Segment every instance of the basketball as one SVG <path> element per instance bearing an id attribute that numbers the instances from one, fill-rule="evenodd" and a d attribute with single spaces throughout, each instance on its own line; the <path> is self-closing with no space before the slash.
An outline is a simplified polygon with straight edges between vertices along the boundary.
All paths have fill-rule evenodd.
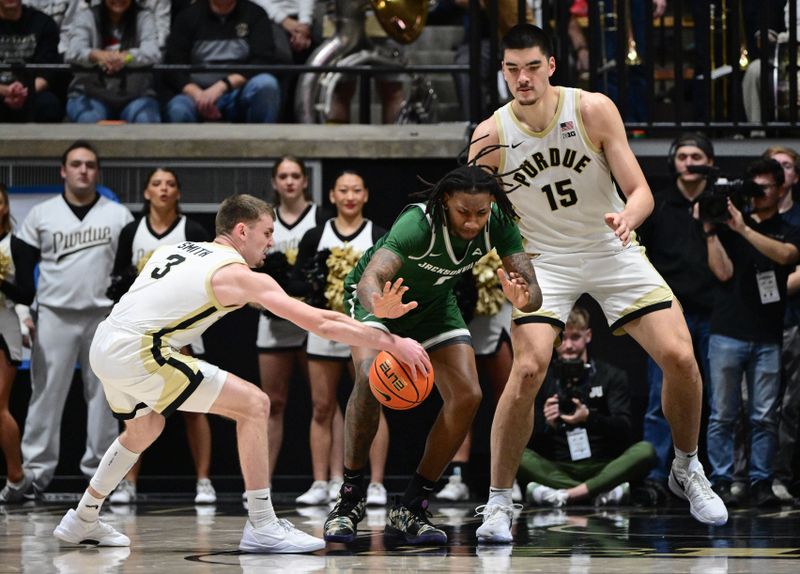
<path id="1" fill-rule="evenodd" d="M 387 351 L 381 351 L 375 359 L 370 368 L 369 375 L 370 388 L 373 394 L 381 404 L 395 410 L 405 410 L 410 409 L 422 403 L 429 395 L 433 387 L 434 375 L 432 369 L 426 376 L 422 374 L 418 375 L 416 379 L 412 379 L 408 367 Z"/>

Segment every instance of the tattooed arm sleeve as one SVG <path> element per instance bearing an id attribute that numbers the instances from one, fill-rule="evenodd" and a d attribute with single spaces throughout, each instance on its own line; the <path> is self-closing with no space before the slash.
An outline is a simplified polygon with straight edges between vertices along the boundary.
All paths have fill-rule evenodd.
<path id="1" fill-rule="evenodd" d="M 384 248 L 380 248 L 374 253 L 359 282 L 357 288 L 357 295 L 362 306 L 367 310 L 372 312 L 372 300 L 373 294 L 382 294 L 385 283 L 392 280 L 400 269 L 402 265 L 402 258 L 393 252 Z"/>
<path id="2" fill-rule="evenodd" d="M 519 310 L 528 313 L 533 312 L 539 309 L 542 303 L 542 294 L 536 277 L 534 268 L 529 255 L 523 252 L 518 252 L 502 258 L 503 266 L 507 273 L 517 273 L 527 284 L 529 295 L 529 304 Z"/>

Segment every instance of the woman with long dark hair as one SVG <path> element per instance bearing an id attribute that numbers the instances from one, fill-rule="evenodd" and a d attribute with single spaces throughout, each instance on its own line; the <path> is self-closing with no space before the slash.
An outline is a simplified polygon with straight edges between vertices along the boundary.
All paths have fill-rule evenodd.
<path id="1" fill-rule="evenodd" d="M 156 23 L 153 15 L 149 10 L 140 8 L 134 0 L 104 0 L 100 5 L 79 12 L 73 25 L 65 58 L 65 62 L 97 69 L 84 73 L 77 73 L 69 88 L 67 107 L 67 115 L 70 121 L 78 123 L 94 123 L 107 120 L 120 120 L 130 123 L 161 123 L 159 104 L 155 93 L 152 72 L 127 73 L 123 69 L 151 66 L 161 60 Z"/>

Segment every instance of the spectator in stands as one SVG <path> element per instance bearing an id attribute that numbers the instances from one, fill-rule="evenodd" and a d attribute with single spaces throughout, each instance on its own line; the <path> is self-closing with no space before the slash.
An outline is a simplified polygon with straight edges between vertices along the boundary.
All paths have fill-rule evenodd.
<path id="1" fill-rule="evenodd" d="M 66 52 L 69 39 L 69 35 L 72 23 L 78 11 L 84 8 L 85 4 L 83 0 L 24 0 L 23 4 L 40 11 L 52 18 L 58 27 L 59 32 L 58 53 L 63 54 Z"/>
<path id="2" fill-rule="evenodd" d="M 58 51 L 59 34 L 57 25 L 50 17 L 35 9 L 22 5 L 21 0 L 4 0 L 0 5 L 0 63 L 51 64 L 60 62 Z M 0 75 L 0 122 L 60 122 L 63 117 L 63 104 L 51 90 L 52 74 L 44 72 L 35 74 L 19 73 L 12 71 L 3 71 Z"/>
<path id="3" fill-rule="evenodd" d="M 787 296 L 787 279 L 800 257 L 800 229 L 788 225 L 779 215 L 778 206 L 784 194 L 784 171 L 778 161 L 759 159 L 748 167 L 747 179 L 754 187 L 749 214 L 743 215 L 746 204 L 739 203 L 739 208 L 729 199 L 725 223 L 715 223 L 710 216 L 715 209 L 697 209 L 707 240 L 709 266 L 720 282 L 712 314 L 709 345 L 710 380 L 712 388 L 712 406 L 707 438 L 713 488 L 727 505 L 740 502 L 730 491 L 734 461 L 733 450 L 733 431 L 742 402 L 741 381 L 745 375 L 749 400 L 750 444 L 750 503 L 759 506 L 772 506 L 780 503 L 772 491 L 773 466 L 777 443 L 782 328 Z"/>
<path id="4" fill-rule="evenodd" d="M 83 379 L 83 395 L 88 403 L 86 449 L 80 464 L 81 472 L 89 478 L 93 475 L 103 455 L 118 434 L 118 426 L 107 403 L 101 384 L 89 365 L 89 349 L 96 327 L 109 313 L 111 302 L 106 295 L 120 231 L 133 217 L 126 208 L 98 194 L 96 187 L 100 167 L 97 153 L 89 143 L 79 140 L 70 145 L 62 156 L 61 175 L 64 180 L 64 193 L 33 207 L 24 220 L 12 248 L 22 303 L 29 304 L 36 298 L 37 306 L 31 362 L 31 396 L 22 443 L 25 489 L 37 495 L 44 491 L 52 480 L 59 462 L 62 414 L 75 371 L 76 361 L 80 363 Z M 34 281 L 34 269 L 38 263 L 39 272 L 38 285 Z"/>
<path id="5" fill-rule="evenodd" d="M 800 430 L 800 294 L 800 270 L 796 268 L 789 276 L 787 288 L 788 297 L 784 317 L 782 348 L 782 385 L 779 428 L 778 433 L 778 446 L 773 467 L 775 475 L 772 487 L 773 493 L 784 502 L 790 502 L 795 498 L 788 489 L 793 483 L 795 478 L 792 466 Z M 793 188 L 798 181 L 798 165 L 800 165 L 800 154 L 793 149 L 782 146 L 772 146 L 763 153 L 763 159 L 773 159 L 782 165 L 785 177 L 782 191 L 785 195 L 779 206 L 779 212 L 783 221 L 794 227 L 800 228 L 800 205 L 793 200 Z"/>
<path id="6" fill-rule="evenodd" d="M 717 281 L 708 266 L 706 243 L 700 223 L 691 216 L 692 205 L 706 188 L 708 171 L 714 163 L 715 154 L 712 141 L 705 135 L 698 133 L 685 133 L 674 139 L 669 149 L 668 166 L 672 179 L 669 186 L 654 195 L 655 205 L 652 213 L 639 230 L 650 260 L 671 288 L 682 307 L 704 381 L 708 382 L 708 348 L 709 326 Z M 662 411 L 661 402 L 663 372 L 653 360 L 648 358 L 648 405 L 644 421 L 644 439 L 655 447 L 658 461 L 648 475 L 645 485 L 648 492 L 642 503 L 657 505 L 667 499 L 667 481 L 673 452 L 671 431 Z M 690 167 L 707 173 L 695 173 L 688 171 Z M 709 385 L 704 385 L 708 394 Z"/>
<path id="7" fill-rule="evenodd" d="M 534 434 L 553 455 L 547 458 L 535 450 L 525 449 L 518 472 L 518 478 L 526 483 L 526 500 L 533 504 L 559 507 L 574 501 L 592 499 L 596 505 L 621 504 L 627 497 L 630 482 L 642 477 L 656 460 L 652 444 L 643 441 L 632 444 L 631 431 L 630 397 L 627 377 L 624 372 L 602 361 L 589 358 L 588 348 L 592 335 L 587 311 L 577 305 L 571 311 L 562 336 L 562 342 L 556 350 L 559 359 L 554 361 L 538 395 L 535 420 L 545 428 Z"/>
<path id="8" fill-rule="evenodd" d="M 75 18 L 65 59 L 69 63 L 96 69 L 89 72 L 76 74 L 70 86 L 66 108 L 68 118 L 75 123 L 94 123 L 106 120 L 122 120 L 129 123 L 160 123 L 161 116 L 151 71 L 126 73 L 124 69 L 150 66 L 159 62 L 161 57 L 154 17 L 150 10 L 140 8 L 133 0 L 103 0 L 102 4 L 79 12 Z"/>
<path id="9" fill-rule="evenodd" d="M 271 24 L 265 11 L 248 0 L 201 0 L 182 11 L 176 17 L 167 45 L 166 62 L 170 64 L 190 64 L 194 65 L 223 64 L 234 66 L 238 64 L 261 65 L 284 63 L 276 56 Z M 176 94 L 166 105 L 166 120 L 170 122 L 224 121 L 240 121 L 248 123 L 271 123 L 276 120 L 280 109 L 280 87 L 276 77 L 268 73 L 249 74 L 216 72 L 200 73 L 178 72 L 164 76 L 165 81 Z"/>
<path id="10" fill-rule="evenodd" d="M 280 60 L 296 64 L 305 64 L 319 40 L 319 34 L 313 34 L 313 21 L 315 10 L 315 0 L 252 0 L 266 11 L 273 24 L 273 31 L 275 43 L 275 48 Z M 280 121 L 288 123 L 294 121 L 294 100 L 298 76 L 292 73 L 285 78 L 282 94 L 285 100 Z"/>
<path id="11" fill-rule="evenodd" d="M 19 299 L 19 292 L 15 282 L 15 271 L 11 252 L 12 222 L 8 192 L 4 184 L 0 183 L 0 368 L 0 447 L 5 458 L 7 473 L 6 484 L 0 493 L 0 504 L 23 502 L 26 484 L 22 466 L 19 426 L 9 410 L 9 402 L 11 391 L 22 356 L 23 337 L 19 319 L 15 311 L 15 301 Z"/>

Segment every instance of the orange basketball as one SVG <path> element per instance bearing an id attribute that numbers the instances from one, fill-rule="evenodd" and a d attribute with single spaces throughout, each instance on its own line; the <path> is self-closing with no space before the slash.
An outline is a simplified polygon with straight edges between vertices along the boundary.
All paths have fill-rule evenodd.
<path id="1" fill-rule="evenodd" d="M 412 379 L 408 367 L 387 351 L 380 351 L 370 368 L 369 375 L 370 389 L 378 401 L 385 406 L 397 410 L 405 410 L 410 409 L 422 403 L 428 397 L 433 387 L 434 377 L 433 370 L 426 375 L 418 375 L 416 379 Z"/>

